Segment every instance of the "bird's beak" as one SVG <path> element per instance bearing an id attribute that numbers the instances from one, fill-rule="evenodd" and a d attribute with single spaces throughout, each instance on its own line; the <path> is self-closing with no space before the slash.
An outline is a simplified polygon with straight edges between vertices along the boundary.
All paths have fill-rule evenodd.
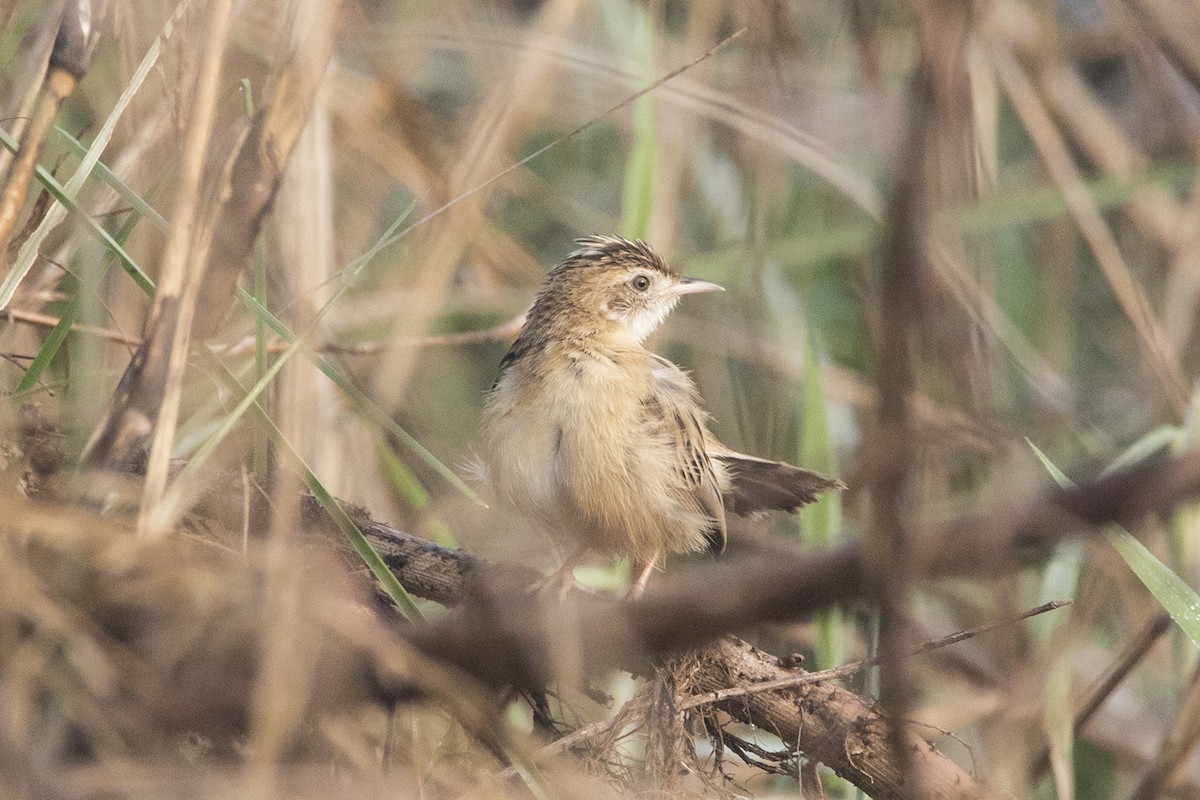
<path id="1" fill-rule="evenodd" d="M 718 291 L 726 291 L 723 287 L 715 283 L 698 279 L 690 278 L 682 278 L 676 286 L 675 290 L 677 294 L 681 295 L 702 293 Z"/>

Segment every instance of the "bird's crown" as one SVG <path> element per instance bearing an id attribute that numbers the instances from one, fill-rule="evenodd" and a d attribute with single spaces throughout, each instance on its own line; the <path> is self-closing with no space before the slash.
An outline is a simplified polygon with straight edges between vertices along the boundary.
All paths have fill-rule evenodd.
<path id="1" fill-rule="evenodd" d="M 631 240 L 620 236 L 595 234 L 583 237 L 575 241 L 577 248 L 562 261 L 554 271 L 559 272 L 586 267 L 596 268 L 613 267 L 645 267 L 671 277 L 679 277 L 679 272 L 668 264 L 652 247 L 639 239 Z"/>

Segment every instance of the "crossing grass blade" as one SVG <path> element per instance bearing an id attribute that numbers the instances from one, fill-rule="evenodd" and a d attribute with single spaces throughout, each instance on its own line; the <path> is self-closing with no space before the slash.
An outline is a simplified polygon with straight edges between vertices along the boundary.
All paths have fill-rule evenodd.
<path id="1" fill-rule="evenodd" d="M 35 170 L 35 176 L 45 189 L 63 206 L 88 234 L 113 251 L 119 259 L 123 269 L 147 295 L 153 295 L 154 283 L 140 266 L 111 235 L 77 204 L 60 183 L 43 167 L 39 165 Z M 0 129 L 0 144 L 13 153 L 17 152 L 18 145 L 7 132 Z"/>
<path id="2" fill-rule="evenodd" d="M 1032 621 L 1032 627 L 1042 651 L 1050 661 L 1045 679 L 1043 694 L 1042 725 L 1046 733 L 1052 775 L 1060 799 L 1075 797 L 1073 706 L 1071 694 L 1072 672 L 1068 648 L 1052 648 L 1052 643 L 1069 618 L 1065 615 L 1043 615 Z M 1062 544 L 1043 570 L 1038 603 L 1061 598 L 1074 598 L 1077 591 L 1083 552 L 1079 542 L 1071 541 Z M 1074 484 L 1029 439 L 1025 440 L 1060 488 L 1067 488 Z"/>
<path id="3" fill-rule="evenodd" d="M 54 359 L 70 331 L 78 316 L 80 305 L 80 295 L 81 287 L 77 287 L 70 297 L 61 314 L 58 322 L 51 331 L 14 392 L 18 398 L 35 387 L 44 371 Z M 141 217 L 137 212 L 132 212 L 114 239 L 124 245 L 124 243 Z M 115 257 L 115 252 L 109 249 L 103 258 L 101 263 L 108 263 L 111 258 Z"/>
<path id="4" fill-rule="evenodd" d="M 634 142 L 625 170 L 622 209 L 622 230 L 627 237 L 637 239 L 647 237 L 652 207 L 654 178 L 659 149 L 655 115 L 655 99 L 651 93 L 637 99 L 634 104 Z M 654 28 L 648 9 L 639 6 L 637 10 L 637 26 L 639 73 L 647 84 L 654 78 Z"/>
<path id="5" fill-rule="evenodd" d="M 55 198 L 57 202 L 48 209 L 36 228 L 20 247 L 16 257 L 0 285 L 0 308 L 7 307 L 17 289 L 37 259 L 42 244 L 53 230 L 66 216 L 69 210 L 65 199 L 69 197 L 74 200 L 91 174 L 112 137 L 118 122 L 158 60 L 164 44 L 171 36 L 179 19 L 190 3 L 184 0 L 177 7 L 149 48 L 100 127 L 91 145 L 84 154 L 80 164 Z"/>
<path id="6" fill-rule="evenodd" d="M 430 502 L 430 495 L 405 463 L 396 454 L 381 435 L 377 443 L 376 451 L 384 474 L 388 477 L 390 484 L 407 504 L 418 511 L 426 511 Z M 441 519 L 426 516 L 423 534 L 440 545 L 453 548 L 460 546 L 450 529 Z"/>
<path id="7" fill-rule="evenodd" d="M 380 426 L 431 467 L 452 486 L 477 505 L 484 505 L 476 493 L 453 471 L 404 430 L 381 409 L 337 370 L 322 354 L 301 347 L 312 363 L 336 384 L 350 399 L 356 411 Z M 247 293 L 239 287 L 238 298 L 256 317 L 265 321 L 284 341 L 294 345 L 300 338 L 289 330 L 282 322 Z M 286 353 L 298 349 L 291 346 Z"/>
<path id="8" fill-rule="evenodd" d="M 818 348 L 811 331 L 805 341 L 805 357 L 800 408 L 801 438 L 798 464 L 829 475 L 837 475 L 837 456 L 830 430 L 824 393 L 821 386 Z M 799 521 L 802 538 L 816 549 L 824 550 L 832 545 L 841 527 L 841 495 L 837 492 L 825 492 L 814 503 L 801 510 Z M 846 643 L 844 613 L 835 608 L 819 613 L 815 619 L 817 630 L 816 652 L 818 668 L 830 668 L 844 662 Z"/>
<path id="9" fill-rule="evenodd" d="M 331 494 L 254 398 L 216 358 L 208 359 L 214 366 L 216 375 L 241 401 L 253 414 L 258 425 L 268 434 L 281 457 L 298 471 L 306 487 L 310 491 L 359 555 L 399 610 L 409 619 L 418 620 L 424 618 L 412 597 L 398 580 L 341 505 Z"/>
<path id="10" fill-rule="evenodd" d="M 1200 596 L 1177 574 L 1164 564 L 1137 539 L 1118 526 L 1111 526 L 1107 535 L 1108 540 L 1150 592 L 1192 641 L 1200 648 Z M 1138 459 L 1130 453 L 1157 452 L 1158 447 L 1150 447 L 1162 436 L 1158 431 L 1153 431 L 1131 447 L 1113 463 L 1127 465 Z M 1035 453 L 1060 484 L 1066 486 L 1070 485 L 1069 479 L 1048 460 L 1038 449 L 1031 444 Z"/>
<path id="11" fill-rule="evenodd" d="M 101 180 L 112 189 L 126 202 L 130 205 L 133 211 L 149 220 L 152 224 L 161 231 L 166 232 L 169 226 L 167 222 L 149 202 L 114 175 L 102 161 L 98 161 L 93 170 L 93 176 Z M 57 127 L 55 129 L 64 142 L 80 156 L 86 155 L 87 148 L 68 132 L 61 128 Z"/>

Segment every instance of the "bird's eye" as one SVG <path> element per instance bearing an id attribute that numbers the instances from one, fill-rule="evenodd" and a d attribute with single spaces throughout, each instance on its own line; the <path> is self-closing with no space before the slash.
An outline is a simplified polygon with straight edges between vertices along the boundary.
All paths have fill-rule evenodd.
<path id="1" fill-rule="evenodd" d="M 649 288 L 651 281 L 649 277 L 643 274 L 639 274 L 632 278 L 631 284 L 634 289 L 640 292 L 644 292 Z"/>

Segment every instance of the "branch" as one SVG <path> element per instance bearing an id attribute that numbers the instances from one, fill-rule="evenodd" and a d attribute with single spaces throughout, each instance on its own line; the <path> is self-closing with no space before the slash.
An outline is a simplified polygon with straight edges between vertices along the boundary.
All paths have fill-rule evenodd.
<path id="1" fill-rule="evenodd" d="M 577 658 L 592 671 L 612 668 L 643 669 L 665 656 L 700 646 L 724 634 L 764 623 L 797 619 L 829 606 L 865 597 L 866 571 L 856 543 L 818 555 L 774 553 L 769 560 L 747 559 L 679 573 L 663 581 L 635 603 L 615 603 L 592 598 L 569 597 L 561 606 L 543 602 L 521 590 L 512 579 L 483 580 L 460 612 L 410 634 L 420 649 L 468 672 L 486 684 L 540 686 L 553 678 L 559 665 Z M 1053 488 L 1019 504 L 1010 504 L 936 525 L 914 529 L 912 561 L 915 579 L 994 578 L 1048 554 L 1058 542 L 1072 534 L 1093 531 L 1102 524 L 1135 522 L 1147 511 L 1165 509 L 1200 494 L 1200 451 L 1177 458 L 1148 462 L 1066 489 Z M 569 629 L 575 651 L 564 661 L 564 637 Z"/>
<path id="2" fill-rule="evenodd" d="M 450 664 L 490 686 L 541 686 L 578 664 L 594 671 L 617 667 L 637 673 L 647 673 L 659 659 L 712 642 L 728 632 L 763 623 L 797 618 L 829 605 L 863 597 L 865 568 L 854 544 L 820 555 L 774 554 L 769 561 L 751 559 L 675 574 L 632 604 L 569 595 L 560 605 L 527 593 L 529 572 L 502 572 L 458 551 L 448 550 L 365 519 L 360 512 L 358 521 L 400 580 L 417 595 L 460 606 L 457 612 L 431 625 L 407 630 L 407 638 L 426 654 Z M 914 531 L 914 575 L 923 580 L 957 577 L 994 578 L 1052 550 L 1059 541 L 1075 533 L 1090 532 L 1107 523 L 1131 523 L 1149 511 L 1165 509 L 1200 494 L 1200 453 L 1194 452 L 1177 458 L 1143 463 L 1067 489 L 1052 488 L 1024 501 Z M 826 684 L 812 684 L 780 694 L 749 695 L 725 708 L 738 719 L 769 729 L 813 731 L 809 714 L 829 714 L 829 730 L 870 734 L 883 719 L 850 693 L 837 694 Z M 801 749 L 837 769 L 876 797 L 937 796 L 936 790 L 893 783 L 884 750 L 848 748 L 846 738 L 817 741 L 803 737 Z M 745 683 L 716 679 L 719 669 L 727 676 L 753 673 L 728 658 L 749 659 L 736 640 L 724 639 L 705 652 L 713 664 L 712 691 Z M 791 675 L 767 654 L 757 653 L 752 662 L 773 681 Z M 823 699 L 798 705 L 805 710 L 805 726 L 793 727 L 780 702 L 796 710 L 800 697 Z M 859 726 L 837 727 L 848 720 L 858 720 Z M 941 775 L 942 768 L 918 774 Z M 924 761 L 925 749 L 911 756 Z M 835 760 L 835 752 L 852 754 Z"/>
<path id="3" fill-rule="evenodd" d="M 988 792 L 952 761 L 941 754 L 908 727 L 900 734 L 910 752 L 909 763 L 923 779 L 906 782 L 889 749 L 882 746 L 886 719 L 855 694 L 822 681 L 744 697 L 714 699 L 713 693 L 738 688 L 753 689 L 756 683 L 801 678 L 807 673 L 784 668 L 776 657 L 729 636 L 690 656 L 687 681 L 694 696 L 679 703 L 680 710 L 713 703 L 736 720 L 777 734 L 782 740 L 878 798 L 959 798 L 988 796 Z M 478 618 L 485 629 L 493 618 L 500 636 L 470 644 L 471 629 L 465 629 L 466 640 L 453 640 L 475 654 L 466 668 L 478 677 L 493 659 L 502 664 L 522 664 L 537 669 L 525 656 L 541 646 L 535 638 L 544 630 L 564 632 L 553 607 L 547 608 L 525 590 L 538 574 L 516 568 L 493 566 L 461 551 L 445 548 L 369 519 L 360 509 L 347 509 L 405 588 L 417 595 L 449 605 L 463 604 L 465 618 Z M 610 663 L 640 674 L 649 671 L 651 666 L 636 647 Z M 307 521 L 332 528 L 315 498 L 306 498 L 304 508 Z M 543 750 L 543 758 L 561 752 L 587 733 L 582 731 Z M 442 652 L 427 638 L 423 649 L 436 656 Z M 609 602 L 599 605 L 611 612 L 626 605 Z M 523 617 L 519 610 L 537 609 L 538 616 Z M 408 633 L 421 642 L 422 628 Z M 588 658 L 593 664 L 599 656 L 593 651 Z M 506 649 L 503 654 L 493 650 L 497 645 Z M 492 677 L 502 681 L 502 671 Z"/>
<path id="4" fill-rule="evenodd" d="M 771 732 L 811 760 L 821 762 L 877 800 L 888 798 L 967 798 L 998 797 L 914 732 L 912 725 L 896 726 L 894 731 L 884 716 L 853 692 L 823 681 L 777 692 L 755 694 L 724 701 L 718 706 L 736 719 Z M 727 636 L 695 656 L 696 670 L 689 676 L 696 689 L 710 693 L 730 686 L 782 680 L 796 673 L 780 666 L 777 660 L 737 638 Z M 889 739 L 901 742 L 905 749 L 904 768 L 889 747 Z"/>

